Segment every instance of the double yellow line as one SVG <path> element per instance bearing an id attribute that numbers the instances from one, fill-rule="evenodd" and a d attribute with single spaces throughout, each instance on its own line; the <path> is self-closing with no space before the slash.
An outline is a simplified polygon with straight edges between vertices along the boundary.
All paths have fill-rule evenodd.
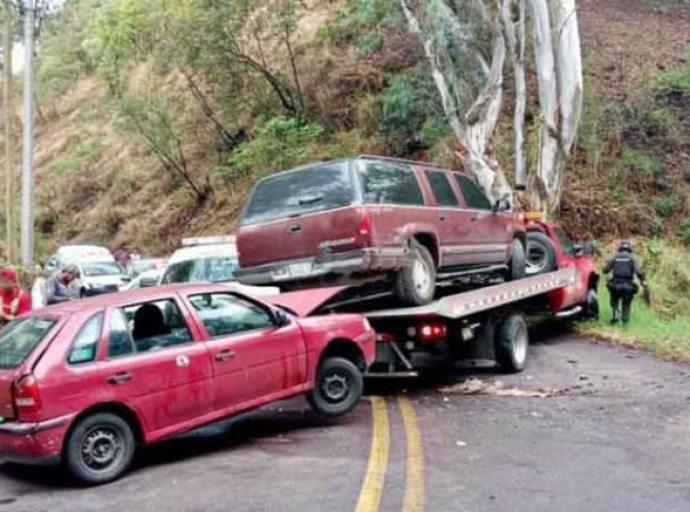
<path id="1" fill-rule="evenodd" d="M 373 428 L 371 449 L 366 473 L 355 512 L 379 512 L 389 458 L 390 446 L 390 426 L 386 398 L 378 397 L 371 398 Z M 407 451 L 406 466 L 406 479 L 405 492 L 403 500 L 403 512 L 421 512 L 423 508 L 423 453 L 420 434 L 413 405 L 407 398 L 398 396 L 397 400 L 406 436 Z"/>

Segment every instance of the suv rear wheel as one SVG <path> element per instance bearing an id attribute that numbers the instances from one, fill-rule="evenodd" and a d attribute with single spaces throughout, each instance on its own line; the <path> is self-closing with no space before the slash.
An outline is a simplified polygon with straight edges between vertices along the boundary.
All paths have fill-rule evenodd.
<path id="1" fill-rule="evenodd" d="M 401 268 L 396 275 L 394 289 L 395 295 L 399 300 L 407 305 L 414 306 L 418 306 L 426 304 L 433 300 L 436 282 L 436 267 L 433 259 L 428 249 L 417 241 L 413 239 L 409 243 L 410 263 Z"/>

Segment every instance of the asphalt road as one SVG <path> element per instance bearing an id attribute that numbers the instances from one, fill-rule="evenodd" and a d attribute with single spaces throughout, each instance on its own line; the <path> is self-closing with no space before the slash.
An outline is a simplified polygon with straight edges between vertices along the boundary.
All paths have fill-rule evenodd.
<path id="1" fill-rule="evenodd" d="M 278 404 L 145 450 L 131 473 L 116 483 L 93 489 L 74 488 L 59 472 L 0 465 L 0 511 L 73 511 L 90 510 L 139 511 L 316 511 L 320 512 L 431 511 L 690 511 L 690 367 L 656 360 L 640 352 L 564 337 L 533 345 L 529 368 L 521 375 L 505 376 L 486 371 L 447 375 L 422 382 L 398 382 L 370 386 L 371 397 L 346 418 L 325 421 L 310 413 L 301 399 Z"/>

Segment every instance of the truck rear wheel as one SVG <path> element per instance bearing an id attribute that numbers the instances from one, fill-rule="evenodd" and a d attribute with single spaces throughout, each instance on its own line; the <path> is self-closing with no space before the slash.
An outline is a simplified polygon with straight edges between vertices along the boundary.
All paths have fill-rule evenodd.
<path id="1" fill-rule="evenodd" d="M 526 270 L 527 275 L 531 276 L 538 275 L 553 271 L 557 269 L 557 261 L 556 250 L 553 241 L 542 232 L 532 231 L 527 233 L 527 247 Z"/>
<path id="2" fill-rule="evenodd" d="M 432 301 L 435 293 L 436 275 L 436 267 L 433 259 L 428 249 L 412 238 L 409 244 L 411 263 L 400 269 L 395 277 L 394 293 L 397 298 L 406 305 L 415 306 L 419 306 L 424 305 Z"/>
<path id="3" fill-rule="evenodd" d="M 352 362 L 347 359 L 339 357 L 331 357 L 322 361 L 318 367 L 314 389 L 306 395 L 308 401 L 313 410 L 324 416 L 334 417 L 343 415 L 351 411 L 357 405 L 363 394 L 364 384 L 362 371 Z"/>
<path id="4" fill-rule="evenodd" d="M 524 317 L 519 314 L 511 314 L 501 322 L 496 330 L 494 343 L 495 347 L 496 359 L 501 368 L 507 372 L 514 373 L 522 371 L 525 368 L 528 350 L 529 340 L 528 330 Z"/>

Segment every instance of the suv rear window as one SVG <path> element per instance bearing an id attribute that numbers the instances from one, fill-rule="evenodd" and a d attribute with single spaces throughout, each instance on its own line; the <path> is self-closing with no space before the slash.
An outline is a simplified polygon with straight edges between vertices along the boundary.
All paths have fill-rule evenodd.
<path id="1" fill-rule="evenodd" d="M 364 202 L 370 204 L 424 205 L 424 198 L 414 172 L 408 167 L 387 162 L 373 162 L 365 161 L 360 165 L 359 174 L 362 185 Z"/>
<path id="2" fill-rule="evenodd" d="M 15 320 L 6 325 L 0 333 L 0 368 L 5 369 L 10 369 L 18 367 L 28 356 L 52 328 L 55 324 L 56 320 L 48 318 L 32 317 L 28 317 Z"/>
<path id="3" fill-rule="evenodd" d="M 425 174 L 428 180 L 436 200 L 437 206 L 459 206 L 458 200 L 445 172 L 441 171 L 425 171 Z"/>
<path id="4" fill-rule="evenodd" d="M 166 270 L 162 280 L 162 284 L 205 282 L 219 283 L 235 281 L 234 272 L 239 267 L 237 258 L 231 257 L 207 257 L 181 261 L 177 263 L 170 264 Z"/>
<path id="5" fill-rule="evenodd" d="M 341 163 L 315 166 L 275 175 L 258 183 L 246 207 L 241 220 L 241 225 L 246 225 L 333 209 L 349 205 L 355 200 L 347 162 Z"/>

